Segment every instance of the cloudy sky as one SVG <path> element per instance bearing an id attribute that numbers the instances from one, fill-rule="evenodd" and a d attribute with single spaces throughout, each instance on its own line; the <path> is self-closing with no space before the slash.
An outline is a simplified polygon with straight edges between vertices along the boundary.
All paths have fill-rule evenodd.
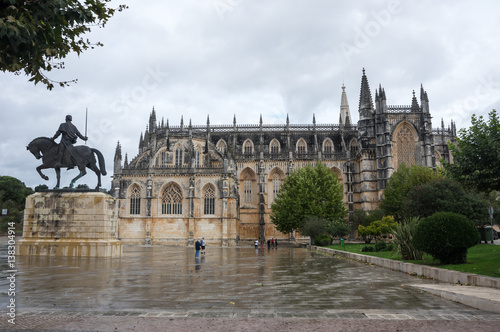
<path id="1" fill-rule="evenodd" d="M 338 123 L 342 83 L 346 86 L 352 116 L 356 121 L 362 70 L 364 67 L 373 93 L 380 83 L 385 88 L 388 105 L 410 105 L 413 89 L 418 92 L 422 83 L 428 93 L 434 128 L 440 127 L 442 117 L 447 127 L 453 119 L 459 128 L 469 127 L 471 114 L 486 115 L 493 108 L 500 109 L 500 3 L 496 1 L 445 1 L 416 0 L 404 1 L 378 0 L 364 1 L 300 0 L 120 0 L 114 4 L 127 4 L 129 9 L 115 15 L 103 29 L 95 28 L 87 37 L 93 41 L 101 41 L 105 46 L 65 59 L 65 69 L 48 73 L 53 80 L 78 80 L 77 84 L 48 91 L 43 85 L 33 86 L 26 77 L 0 72 L 0 109 L 1 115 L 0 146 L 0 175 L 14 176 L 32 187 L 44 183 L 51 187 L 55 185 L 53 169 L 44 171 L 51 179 L 47 182 L 40 178 L 35 169 L 40 163 L 24 148 L 33 139 L 40 136 L 52 137 L 67 113 L 73 115 L 73 122 L 83 134 L 85 126 L 85 110 L 88 109 L 88 145 L 98 148 L 106 157 L 108 174 L 103 181 L 103 187 L 110 188 L 114 151 L 119 140 L 130 161 L 137 154 L 139 135 L 145 130 L 152 107 L 156 109 L 158 120 L 169 120 L 170 125 L 178 125 L 183 115 L 185 124 L 204 125 L 209 114 L 211 124 L 231 124 L 235 115 L 238 124 L 257 124 L 262 113 L 263 123 L 285 123 L 287 113 L 292 124 L 311 123 L 314 113 L 318 123 Z M 77 171 L 62 171 L 62 185 L 66 186 Z M 96 180 L 92 173 L 81 180 L 94 188 Z"/>

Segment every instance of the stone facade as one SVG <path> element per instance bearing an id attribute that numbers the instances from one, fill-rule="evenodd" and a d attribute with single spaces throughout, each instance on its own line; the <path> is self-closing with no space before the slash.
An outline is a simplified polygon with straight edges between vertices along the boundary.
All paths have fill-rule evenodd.
<path id="1" fill-rule="evenodd" d="M 116 209 L 116 200 L 107 194 L 96 192 L 38 192 L 27 197 L 24 214 L 23 237 L 18 243 L 17 254 L 24 255 L 61 256 L 92 257 L 119 257 L 122 253 L 121 243 L 117 238 L 117 231 L 118 227 Z"/>
<path id="2" fill-rule="evenodd" d="M 206 125 L 190 125 L 171 126 L 168 121 L 158 123 L 155 109 L 151 112 L 148 127 L 140 137 L 138 154 L 129 162 L 126 154 L 124 162 L 119 142 L 115 154 L 112 190 L 119 203 L 119 236 L 125 242 L 164 244 L 192 244 L 194 240 L 203 237 L 210 243 L 233 245 L 241 241 L 265 240 L 272 237 L 284 240 L 294 239 L 295 234 L 280 234 L 270 220 L 271 205 L 288 173 L 303 166 L 320 161 L 331 169 L 344 186 L 344 199 L 349 212 L 357 209 L 370 210 L 378 207 L 388 179 L 403 162 L 407 165 L 417 164 L 435 168 L 441 159 L 450 160 L 447 142 L 455 140 L 456 130 L 454 123 L 448 128 L 433 129 L 427 93 L 421 86 L 419 104 L 414 91 L 410 105 L 387 106 L 385 90 L 381 86 L 376 90 L 374 103 L 366 75 L 363 69 L 358 111 L 360 119 L 356 125 L 352 123 L 346 92 L 342 86 L 339 124 L 317 124 L 314 115 L 312 124 L 300 125 L 289 124 L 288 116 L 284 125 L 265 125 L 261 118 L 258 125 L 237 125 L 235 116 L 232 125 L 211 125 L 208 117 Z"/>

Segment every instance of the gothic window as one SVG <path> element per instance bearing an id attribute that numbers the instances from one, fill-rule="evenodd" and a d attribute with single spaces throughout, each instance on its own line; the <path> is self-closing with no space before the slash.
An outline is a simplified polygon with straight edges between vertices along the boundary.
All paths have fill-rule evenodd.
<path id="1" fill-rule="evenodd" d="M 278 155 L 280 151 L 280 144 L 277 139 L 273 139 L 270 144 L 270 153 L 273 155 Z"/>
<path id="2" fill-rule="evenodd" d="M 182 166 L 183 162 L 183 152 L 182 148 L 177 148 L 175 151 L 175 166 L 180 167 Z"/>
<path id="3" fill-rule="evenodd" d="M 441 162 L 441 158 L 442 158 L 440 153 L 438 152 L 440 151 L 435 150 L 435 163 L 436 167 L 440 167 L 442 166 Z"/>
<path id="4" fill-rule="evenodd" d="M 133 215 L 140 215 L 141 192 L 140 188 L 136 185 L 133 185 L 135 186 L 131 189 L 130 202 L 130 214 Z"/>
<path id="5" fill-rule="evenodd" d="M 343 180 L 342 173 L 338 168 L 334 167 L 332 169 L 331 167 L 331 172 L 336 176 L 338 184 L 339 183 L 343 183 Z"/>
<path id="6" fill-rule="evenodd" d="M 396 161 L 396 170 L 404 162 L 408 167 L 415 164 L 415 149 L 416 147 L 415 140 L 412 129 L 410 125 L 405 123 L 399 127 L 394 134 L 394 154 Z"/>
<path id="7" fill-rule="evenodd" d="M 200 152 L 199 150 L 195 150 L 195 165 L 196 167 L 200 167 Z"/>
<path id="8" fill-rule="evenodd" d="M 158 155 L 156 161 L 156 166 L 159 167 L 165 166 L 167 163 L 168 158 L 168 154 L 166 150 L 162 150 Z"/>
<path id="9" fill-rule="evenodd" d="M 358 148 L 358 143 L 356 139 L 353 139 L 350 143 L 350 148 L 351 156 L 355 156 L 357 152 Z"/>
<path id="10" fill-rule="evenodd" d="M 333 142 L 328 138 L 324 140 L 323 147 L 323 153 L 328 154 L 332 154 L 333 152 Z"/>
<path id="11" fill-rule="evenodd" d="M 274 173 L 272 179 L 273 188 L 272 186 L 273 197 L 273 201 L 276 199 L 280 191 L 281 185 L 281 178 L 279 174 L 278 173 Z"/>
<path id="12" fill-rule="evenodd" d="M 252 180 L 249 174 L 245 174 L 244 181 L 244 202 L 247 203 L 251 203 L 252 201 Z"/>
<path id="13" fill-rule="evenodd" d="M 306 148 L 307 148 L 306 143 L 303 139 L 300 139 L 297 144 L 297 151 L 299 155 L 305 155 L 307 151 Z"/>
<path id="14" fill-rule="evenodd" d="M 253 153 L 253 145 L 251 141 L 250 140 L 246 140 L 243 146 L 243 153 L 246 155 L 252 155 Z"/>
<path id="15" fill-rule="evenodd" d="M 227 147 L 227 146 L 224 140 L 221 139 L 217 144 L 217 148 L 218 150 L 221 154 L 225 154 Z"/>
<path id="16" fill-rule="evenodd" d="M 204 214 L 207 215 L 211 215 L 215 214 L 215 190 L 212 185 L 208 185 L 205 190 L 204 193 Z"/>
<path id="17" fill-rule="evenodd" d="M 162 194 L 162 214 L 173 214 L 175 215 L 182 214 L 182 194 L 180 188 L 176 185 L 172 183 L 165 188 Z"/>

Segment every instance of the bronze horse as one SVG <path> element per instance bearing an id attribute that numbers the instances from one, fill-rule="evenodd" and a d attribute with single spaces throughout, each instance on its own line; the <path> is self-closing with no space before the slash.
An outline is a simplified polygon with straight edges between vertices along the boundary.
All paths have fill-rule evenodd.
<path id="1" fill-rule="evenodd" d="M 105 162 L 103 156 L 99 150 L 85 146 L 74 146 L 74 154 L 78 154 L 78 158 L 82 161 L 81 165 L 78 165 L 74 157 L 66 151 L 62 159 L 61 164 L 57 163 L 57 157 L 59 145 L 52 139 L 45 137 L 40 137 L 35 139 L 28 144 L 27 149 L 38 159 L 42 159 L 43 164 L 35 168 L 44 180 L 50 179 L 40 171 L 43 169 L 54 168 L 56 172 L 57 184 L 54 189 L 58 189 L 60 185 L 60 169 L 66 167 L 71 168 L 78 167 L 80 174 L 72 180 L 69 187 L 73 188 L 74 183 L 80 178 L 86 174 L 86 167 L 89 168 L 95 172 L 98 178 L 97 190 L 101 185 L 101 174 L 106 176 Z M 97 167 L 96 160 L 94 153 L 97 155 L 99 163 L 99 168 Z"/>

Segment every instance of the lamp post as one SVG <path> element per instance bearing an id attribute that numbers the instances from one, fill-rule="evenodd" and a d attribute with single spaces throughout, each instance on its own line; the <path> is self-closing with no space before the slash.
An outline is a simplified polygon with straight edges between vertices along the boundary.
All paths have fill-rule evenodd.
<path id="1" fill-rule="evenodd" d="M 492 245 L 494 243 L 493 230 L 493 207 L 491 206 L 489 207 L 489 211 L 491 226 L 491 241 Z"/>

